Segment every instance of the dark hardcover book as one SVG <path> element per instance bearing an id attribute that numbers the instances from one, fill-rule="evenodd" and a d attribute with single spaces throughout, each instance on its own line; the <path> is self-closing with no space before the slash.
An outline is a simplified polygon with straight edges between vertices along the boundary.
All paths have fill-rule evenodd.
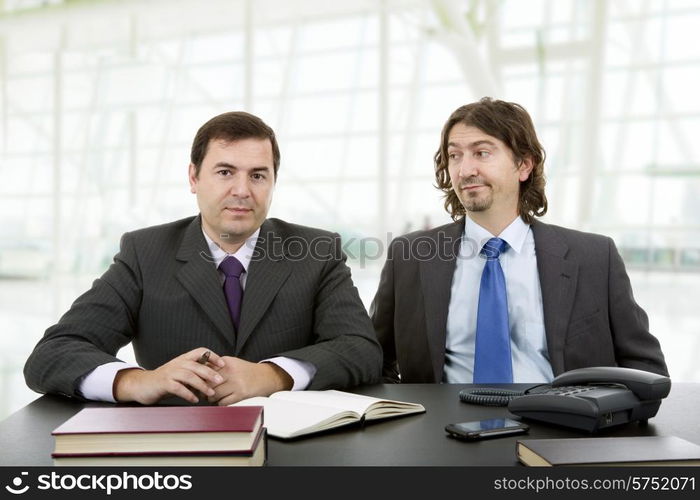
<path id="1" fill-rule="evenodd" d="M 70 454 L 129 454 L 247 452 L 253 449 L 263 423 L 263 408 L 259 406 L 243 407 L 217 407 L 213 406 L 173 407 L 116 407 L 83 409 L 52 432 L 55 438 L 54 456 Z"/>
<path id="2" fill-rule="evenodd" d="M 516 444 L 516 455 L 523 464 L 530 466 L 555 466 L 594 465 L 614 466 L 679 465 L 700 465 L 700 446 L 680 438 L 672 436 L 651 436 L 647 437 L 574 438 L 566 439 L 536 439 L 518 440 Z"/>

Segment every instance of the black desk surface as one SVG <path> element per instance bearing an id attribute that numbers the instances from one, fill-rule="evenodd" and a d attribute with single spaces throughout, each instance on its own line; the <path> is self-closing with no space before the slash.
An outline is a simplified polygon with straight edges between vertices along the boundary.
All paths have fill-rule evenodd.
<path id="1" fill-rule="evenodd" d="M 428 466 L 517 465 L 514 451 L 517 438 L 536 438 L 586 437 L 586 433 L 530 422 L 530 434 L 466 443 L 447 438 L 443 427 L 449 423 L 508 416 L 507 409 L 463 404 L 458 399 L 458 392 L 469 385 L 455 384 L 407 384 L 403 385 L 381 385 L 359 388 L 356 392 L 378 397 L 421 403 L 426 407 L 426 413 L 370 423 L 363 428 L 356 425 L 291 441 L 269 439 L 268 466 L 300 466 L 371 465 L 394 466 L 424 465 Z M 107 406 L 100 403 L 81 404 L 57 396 L 42 396 L 0 423 L 0 465 L 52 466 L 51 453 L 55 444 L 50 432 L 84 406 Z M 645 426 L 634 423 L 597 435 L 610 437 L 619 436 L 675 435 L 700 445 L 700 383 L 679 383 L 674 385 L 669 396 L 662 404 L 658 414 Z"/>

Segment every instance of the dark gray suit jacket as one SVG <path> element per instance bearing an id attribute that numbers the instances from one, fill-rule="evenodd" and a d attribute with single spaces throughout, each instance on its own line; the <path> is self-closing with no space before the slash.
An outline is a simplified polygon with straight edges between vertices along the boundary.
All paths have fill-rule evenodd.
<path id="1" fill-rule="evenodd" d="M 112 265 L 54 326 L 50 327 L 34 349 L 24 368 L 26 382 L 33 390 L 79 397 L 75 390 L 82 377 L 101 364 L 116 361 L 115 354 L 123 346 L 132 341 L 138 365 L 151 370 L 196 347 L 206 347 L 221 355 L 229 355 L 256 361 L 275 356 L 284 356 L 313 363 L 318 370 L 308 389 L 342 388 L 379 381 L 381 370 L 381 351 L 366 311 L 353 284 L 337 234 L 269 219 L 264 222 L 248 272 L 238 333 L 234 331 L 218 274 L 203 236 L 199 217 L 192 217 L 171 223 L 126 233 Z"/>
<path id="2" fill-rule="evenodd" d="M 577 368 L 589 366 L 624 366 L 668 375 L 658 340 L 649 333 L 647 315 L 635 301 L 623 262 L 612 240 L 603 236 L 576 231 L 536 221 L 532 224 L 543 304 L 544 321 L 550 362 L 555 375 Z M 451 286 L 464 225 L 462 220 L 432 230 L 415 232 L 395 239 L 390 246 L 378 289 L 370 311 L 373 323 L 384 352 L 384 381 L 398 381 L 399 372 L 403 383 L 442 382 L 444 366 L 447 318 L 451 292 Z"/>

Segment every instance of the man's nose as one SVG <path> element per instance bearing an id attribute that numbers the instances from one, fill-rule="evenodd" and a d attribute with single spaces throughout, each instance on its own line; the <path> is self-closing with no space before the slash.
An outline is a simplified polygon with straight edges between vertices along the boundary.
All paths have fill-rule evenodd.
<path id="1" fill-rule="evenodd" d="M 477 176 L 478 172 L 477 163 L 471 157 L 465 156 L 462 160 L 460 165 L 459 172 L 460 177 L 465 179 L 470 177 Z"/>
<path id="2" fill-rule="evenodd" d="M 235 197 L 244 198 L 250 196 L 250 190 L 248 181 L 246 177 L 242 178 L 237 178 L 232 181 L 230 188 L 230 194 Z"/>

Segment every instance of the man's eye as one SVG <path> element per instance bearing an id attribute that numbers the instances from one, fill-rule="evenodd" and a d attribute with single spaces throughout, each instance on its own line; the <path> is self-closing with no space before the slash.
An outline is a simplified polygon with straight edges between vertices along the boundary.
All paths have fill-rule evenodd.
<path id="1" fill-rule="evenodd" d="M 450 153 L 449 152 L 448 157 L 450 160 L 454 160 L 457 159 L 458 155 L 457 153 Z"/>
<path id="2" fill-rule="evenodd" d="M 225 169 L 224 170 L 220 170 L 216 172 L 219 175 L 223 176 L 227 176 L 231 174 L 231 173 L 229 170 Z"/>
<path id="3" fill-rule="evenodd" d="M 251 177 L 255 180 L 261 180 L 265 179 L 265 178 L 264 174 L 257 173 L 253 173 Z"/>
<path id="4" fill-rule="evenodd" d="M 475 155 L 476 157 L 484 159 L 489 157 L 491 152 L 483 150 L 475 153 Z"/>

